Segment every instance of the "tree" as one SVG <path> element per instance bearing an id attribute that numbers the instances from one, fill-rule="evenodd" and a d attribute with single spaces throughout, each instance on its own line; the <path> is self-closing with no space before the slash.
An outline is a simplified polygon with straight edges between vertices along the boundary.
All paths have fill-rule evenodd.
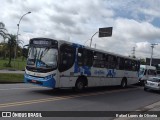
<path id="1" fill-rule="evenodd" d="M 14 55 L 14 52 L 13 52 L 16 45 L 16 35 L 8 34 L 9 38 L 8 41 L 7 46 L 9 50 L 9 58 L 8 67 L 11 67 L 11 60 Z"/>
<path id="2" fill-rule="evenodd" d="M 144 58 L 141 58 L 140 61 L 141 64 L 146 65 L 146 62 Z"/>
<path id="3" fill-rule="evenodd" d="M 6 42 L 5 44 L 6 40 L 5 42 L 6 38 L 8 38 L 7 29 L 5 28 L 5 24 L 2 22 L 0 22 L 0 36 L 2 36 L 4 41 L 3 42 L 3 47 L 2 45 L 3 49 L 3 52 L 4 50 L 3 55 L 3 59 L 5 59 L 6 55 Z"/>
<path id="4" fill-rule="evenodd" d="M 6 43 L 2 42 L 0 44 L 0 57 L 3 57 L 4 60 L 7 56 L 8 49 L 7 48 L 7 43 L 5 42 Z"/>
<path id="5" fill-rule="evenodd" d="M 2 22 L 0 22 L 0 36 L 2 36 L 2 37 L 6 35 L 6 31 L 5 24 Z"/>

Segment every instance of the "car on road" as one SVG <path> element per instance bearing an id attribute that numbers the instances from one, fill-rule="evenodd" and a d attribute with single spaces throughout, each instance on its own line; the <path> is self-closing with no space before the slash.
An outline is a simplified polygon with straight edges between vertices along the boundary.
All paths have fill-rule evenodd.
<path id="1" fill-rule="evenodd" d="M 160 92 L 160 77 L 151 77 L 147 79 L 144 85 L 144 89 L 145 91 L 148 90 L 156 90 Z"/>
<path id="2" fill-rule="evenodd" d="M 144 85 L 144 84 L 148 78 L 152 77 L 156 77 L 157 73 L 156 67 L 154 66 L 144 65 L 140 65 L 139 76 L 139 84 Z"/>

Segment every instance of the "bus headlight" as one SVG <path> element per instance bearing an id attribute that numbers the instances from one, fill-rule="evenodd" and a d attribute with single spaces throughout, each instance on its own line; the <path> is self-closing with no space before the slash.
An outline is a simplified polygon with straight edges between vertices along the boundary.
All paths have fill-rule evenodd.
<path id="1" fill-rule="evenodd" d="M 52 77 L 52 75 L 48 75 L 50 76 L 46 76 L 45 79 L 51 79 Z"/>
<path id="2" fill-rule="evenodd" d="M 56 73 L 49 75 L 45 77 L 45 79 L 49 79 L 53 78 L 56 74 Z"/>
<path id="3" fill-rule="evenodd" d="M 29 75 L 25 73 L 25 77 L 29 77 Z"/>

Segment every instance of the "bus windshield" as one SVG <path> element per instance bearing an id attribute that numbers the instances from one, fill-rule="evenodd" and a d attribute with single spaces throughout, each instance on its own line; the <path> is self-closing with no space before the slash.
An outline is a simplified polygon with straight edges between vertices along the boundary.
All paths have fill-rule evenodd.
<path id="1" fill-rule="evenodd" d="M 139 75 L 144 75 L 145 69 L 144 68 L 140 68 L 139 73 Z"/>
<path id="2" fill-rule="evenodd" d="M 58 53 L 57 49 L 53 48 L 46 48 L 48 47 L 42 48 L 36 47 L 33 47 L 29 48 L 28 58 L 27 61 L 27 65 L 30 66 L 35 66 L 41 68 L 56 68 L 57 66 L 57 53 Z"/>

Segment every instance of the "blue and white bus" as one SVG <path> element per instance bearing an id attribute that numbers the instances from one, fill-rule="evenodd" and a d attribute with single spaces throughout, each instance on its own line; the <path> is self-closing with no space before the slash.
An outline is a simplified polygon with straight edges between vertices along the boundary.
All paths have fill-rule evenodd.
<path id="1" fill-rule="evenodd" d="M 34 38 L 30 40 L 27 60 L 27 64 L 25 70 L 25 82 L 47 87 L 54 88 L 63 88 L 68 87 L 73 88 L 78 91 L 82 90 L 86 87 L 105 86 L 122 85 L 120 86 L 125 87 L 131 84 L 138 83 L 138 79 L 139 61 L 138 59 L 131 58 L 116 54 L 99 50 L 81 45 L 61 40 L 57 40 L 46 38 Z"/>

